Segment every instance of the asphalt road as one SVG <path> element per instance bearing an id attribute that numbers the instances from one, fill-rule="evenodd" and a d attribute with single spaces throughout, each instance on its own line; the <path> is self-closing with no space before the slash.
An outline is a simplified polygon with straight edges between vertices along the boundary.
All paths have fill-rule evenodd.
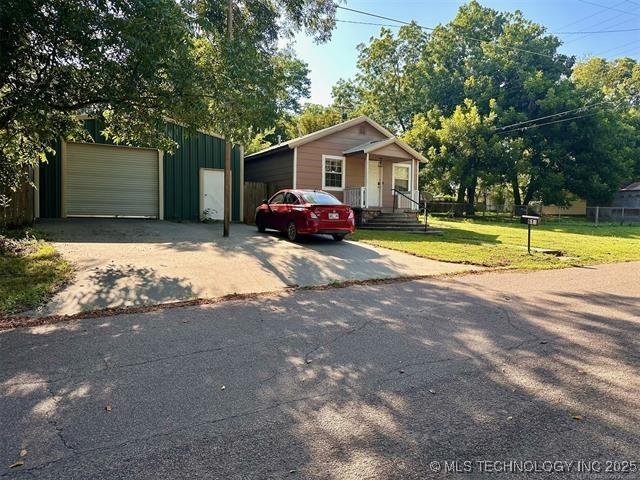
<path id="1" fill-rule="evenodd" d="M 561 478 L 640 478 L 640 472 L 582 475 L 578 469 L 607 469 L 607 461 L 640 461 L 640 262 L 596 267 L 532 273 L 492 273 L 318 291 L 300 291 L 249 301 L 77 321 L 0 333 L 0 476 L 11 478 L 76 479 L 128 478 L 159 479 L 208 478 L 233 479 L 272 478 L 356 479 L 365 478 L 513 478 L 503 474 L 480 475 L 480 468 L 518 468 L 518 464 L 475 463 L 481 461 L 576 461 Z M 471 465 L 472 474 L 434 472 L 457 459 L 460 471 Z M 519 478 L 552 477 L 543 473 Z M 25 463 L 9 469 L 17 460 Z"/>

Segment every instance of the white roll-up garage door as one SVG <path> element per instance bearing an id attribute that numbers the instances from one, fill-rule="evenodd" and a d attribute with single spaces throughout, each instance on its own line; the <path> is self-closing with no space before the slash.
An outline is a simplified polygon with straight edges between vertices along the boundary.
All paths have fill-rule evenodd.
<path id="1" fill-rule="evenodd" d="M 64 205 L 67 216 L 159 217 L 159 166 L 157 150 L 78 143 L 67 143 L 64 164 Z"/>

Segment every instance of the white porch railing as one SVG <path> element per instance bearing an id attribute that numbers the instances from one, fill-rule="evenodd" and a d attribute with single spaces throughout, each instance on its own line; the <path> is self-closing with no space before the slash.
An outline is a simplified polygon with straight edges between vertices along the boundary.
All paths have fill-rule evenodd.
<path id="1" fill-rule="evenodd" d="M 402 192 L 413 200 L 413 202 L 407 198 L 402 195 L 395 195 L 395 201 L 396 203 L 395 208 L 401 210 L 407 210 L 418 211 L 418 205 L 420 201 L 419 196 L 419 190 L 414 190 L 412 191 Z"/>
<path id="2" fill-rule="evenodd" d="M 350 187 L 344 189 L 344 203 L 352 207 L 364 208 L 366 203 L 366 187 Z"/>

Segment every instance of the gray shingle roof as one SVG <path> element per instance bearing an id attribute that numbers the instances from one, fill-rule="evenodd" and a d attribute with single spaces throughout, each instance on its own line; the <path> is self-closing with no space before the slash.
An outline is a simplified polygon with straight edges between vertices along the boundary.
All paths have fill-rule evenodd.
<path id="1" fill-rule="evenodd" d="M 634 182 L 630 184 L 625 186 L 626 187 L 621 188 L 621 191 L 640 191 L 640 181 L 636 182 Z"/>

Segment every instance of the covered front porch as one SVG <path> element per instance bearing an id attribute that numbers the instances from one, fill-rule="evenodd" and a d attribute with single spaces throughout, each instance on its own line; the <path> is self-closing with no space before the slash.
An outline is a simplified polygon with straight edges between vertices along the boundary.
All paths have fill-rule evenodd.
<path id="1" fill-rule="evenodd" d="M 343 195 L 343 201 L 354 208 L 378 210 L 384 212 L 390 212 L 394 210 L 404 210 L 415 211 L 419 209 L 419 200 L 418 180 L 419 160 L 407 152 L 396 143 L 394 138 L 386 141 L 371 142 L 348 150 L 344 152 L 345 160 L 346 180 Z"/>

